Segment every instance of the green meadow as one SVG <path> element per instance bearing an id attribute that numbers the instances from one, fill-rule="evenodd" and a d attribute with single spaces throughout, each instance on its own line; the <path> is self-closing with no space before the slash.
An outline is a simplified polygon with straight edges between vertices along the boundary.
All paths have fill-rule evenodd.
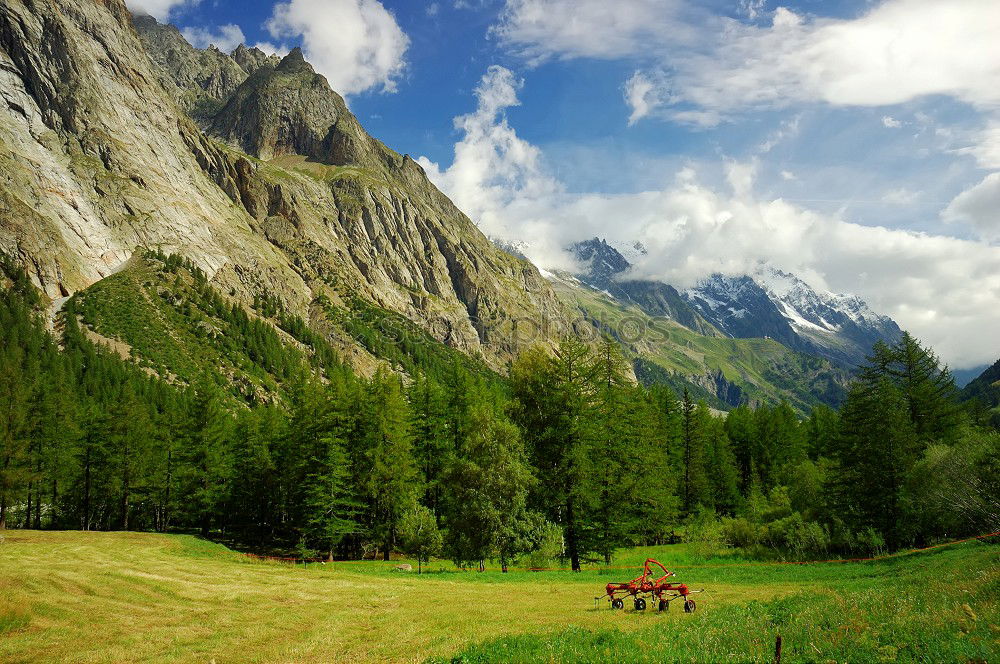
<path id="1" fill-rule="evenodd" d="M 432 561 L 423 576 L 394 569 L 403 561 L 296 565 L 251 560 L 223 546 L 190 536 L 128 533 L 7 531 L 0 546 L 0 662 L 493 662 L 772 662 L 776 634 L 783 637 L 783 662 L 996 662 L 1000 656 L 1000 545 L 974 541 L 873 562 L 798 565 L 753 563 L 730 551 L 709 552 L 686 544 L 619 551 L 610 570 L 592 567 L 576 574 L 566 571 L 461 571 L 445 561 Z M 631 579 L 648 556 L 656 557 L 692 588 L 703 588 L 695 614 L 684 614 L 677 603 L 667 612 L 613 611 L 594 599 L 607 581 Z"/>

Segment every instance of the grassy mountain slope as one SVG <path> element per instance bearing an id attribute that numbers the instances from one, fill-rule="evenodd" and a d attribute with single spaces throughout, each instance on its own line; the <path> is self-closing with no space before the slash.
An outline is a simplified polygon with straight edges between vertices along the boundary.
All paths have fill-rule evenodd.
<path id="1" fill-rule="evenodd" d="M 121 270 L 74 295 L 65 305 L 66 315 L 75 315 L 95 339 L 108 344 L 146 369 L 170 381 L 189 384 L 207 375 L 221 385 L 238 401 L 249 403 L 274 401 L 282 396 L 285 384 L 306 369 L 322 374 L 337 370 L 345 357 L 351 366 L 370 376 L 380 364 L 412 375 L 417 371 L 442 374 L 455 363 L 485 376 L 493 375 L 483 362 L 442 344 L 405 317 L 377 307 L 360 298 L 337 304 L 322 296 L 312 304 L 308 321 L 286 311 L 276 297 L 260 296 L 249 309 L 217 291 L 200 270 L 184 259 L 149 252 L 135 255 Z"/>
<path id="2" fill-rule="evenodd" d="M 637 306 L 624 305 L 600 291 L 586 286 L 571 277 L 561 276 L 552 282 L 557 292 L 567 306 L 599 329 L 617 338 L 638 362 L 637 375 L 649 382 L 670 382 L 663 373 L 699 386 L 727 404 L 774 402 L 784 399 L 802 413 L 818 403 L 838 404 L 843 395 L 849 376 L 825 360 L 791 350 L 772 339 L 739 339 L 717 336 L 704 336 L 670 319 L 650 316 Z"/>
<path id="3" fill-rule="evenodd" d="M 962 401 L 976 399 L 988 408 L 1000 409 L 1000 359 L 981 374 L 966 385 L 961 392 Z"/>

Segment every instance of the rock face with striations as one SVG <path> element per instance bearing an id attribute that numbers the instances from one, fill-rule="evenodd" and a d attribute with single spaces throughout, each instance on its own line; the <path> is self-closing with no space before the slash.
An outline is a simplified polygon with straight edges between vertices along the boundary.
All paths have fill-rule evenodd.
<path id="1" fill-rule="evenodd" d="M 419 166 L 368 136 L 325 81 L 295 52 L 279 63 L 243 47 L 233 56 L 191 48 L 176 31 L 141 18 L 134 22 L 122 0 L 7 0 L 0 9 L 0 206 L 0 248 L 16 257 L 51 297 L 69 294 L 110 274 L 140 246 L 183 254 L 202 266 L 219 289 L 246 303 L 266 291 L 305 317 L 322 315 L 312 303 L 320 294 L 340 303 L 357 296 L 408 317 L 440 340 L 500 367 L 528 341 L 551 342 L 557 330 L 540 339 L 522 339 L 512 332 L 519 319 L 559 318 L 562 310 L 551 288 L 532 265 L 494 248 L 469 219 L 429 182 Z M 203 134 L 187 112 L 200 111 Z"/>

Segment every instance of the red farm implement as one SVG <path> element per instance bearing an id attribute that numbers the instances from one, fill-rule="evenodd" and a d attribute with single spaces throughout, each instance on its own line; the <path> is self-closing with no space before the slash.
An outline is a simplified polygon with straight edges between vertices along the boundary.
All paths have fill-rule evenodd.
<path id="1" fill-rule="evenodd" d="M 673 600 L 683 598 L 684 611 L 688 613 L 695 612 L 696 602 L 688 596 L 694 593 L 704 592 L 704 590 L 690 590 L 686 584 L 667 582 L 667 578 L 675 575 L 658 562 L 650 558 L 645 561 L 642 575 L 628 582 L 607 584 L 605 595 L 594 599 L 608 598 L 612 609 L 623 609 L 625 598 L 632 597 L 635 610 L 641 611 L 646 609 L 648 599 L 656 602 L 658 611 L 666 611 Z M 652 566 L 660 567 L 664 574 L 656 578 Z"/>

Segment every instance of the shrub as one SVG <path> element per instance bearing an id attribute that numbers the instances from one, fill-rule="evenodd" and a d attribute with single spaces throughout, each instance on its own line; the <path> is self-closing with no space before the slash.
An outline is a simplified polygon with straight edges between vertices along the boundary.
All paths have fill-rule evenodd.
<path id="1" fill-rule="evenodd" d="M 546 521 L 538 530 L 535 548 L 523 558 L 522 564 L 530 568 L 548 568 L 554 560 L 561 556 L 563 549 L 563 542 L 562 529 L 557 525 Z"/>
<path id="2" fill-rule="evenodd" d="M 724 518 L 720 525 L 720 533 L 723 542 L 730 546 L 745 548 L 751 548 L 757 545 L 761 541 L 763 528 L 744 517 L 739 517 L 735 518 Z"/>

